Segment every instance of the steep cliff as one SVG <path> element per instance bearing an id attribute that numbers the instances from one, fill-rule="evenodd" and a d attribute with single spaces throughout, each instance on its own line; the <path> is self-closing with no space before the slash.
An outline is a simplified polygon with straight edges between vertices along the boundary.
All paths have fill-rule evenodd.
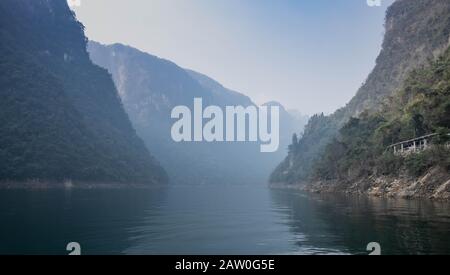
<path id="1" fill-rule="evenodd" d="M 450 116 L 450 48 L 439 59 L 428 66 L 411 72 L 403 85 L 382 108 L 380 112 L 371 113 L 365 113 L 358 118 L 352 118 L 340 131 L 339 135 L 327 147 L 323 155 L 314 168 L 313 182 L 321 182 L 320 186 L 325 190 L 331 188 L 347 192 L 367 192 L 381 195 L 441 198 L 450 199 Z M 390 144 L 403 144 L 394 150 Z M 413 139 L 420 139 L 413 142 L 401 143 Z M 423 137 L 433 135 L 424 141 Z"/>
<path id="2" fill-rule="evenodd" d="M 295 144 L 287 157 L 271 175 L 271 182 L 292 184 L 301 183 L 306 183 L 310 180 L 314 165 L 324 152 L 327 146 L 338 134 L 340 128 L 352 117 L 357 117 L 365 111 L 372 113 L 379 111 L 386 99 L 399 89 L 411 71 L 426 64 L 431 60 L 435 60 L 448 47 L 450 40 L 450 2 L 445 0 L 398 0 L 391 5 L 387 11 L 385 27 L 386 31 L 381 51 L 376 61 L 376 66 L 348 105 L 329 116 L 318 115 L 313 117 L 305 129 L 303 137 Z"/>
<path id="3" fill-rule="evenodd" d="M 96 182 L 164 183 L 167 179 L 166 174 L 156 161 L 152 158 L 142 142 L 137 136 L 123 108 L 111 77 L 108 72 L 92 63 L 86 50 L 87 39 L 84 34 L 84 28 L 77 20 L 65 1 L 51 0 L 1 0 L 0 5 L 0 116 L 0 180 L 13 182 L 34 180 L 55 182 L 65 180 Z"/>

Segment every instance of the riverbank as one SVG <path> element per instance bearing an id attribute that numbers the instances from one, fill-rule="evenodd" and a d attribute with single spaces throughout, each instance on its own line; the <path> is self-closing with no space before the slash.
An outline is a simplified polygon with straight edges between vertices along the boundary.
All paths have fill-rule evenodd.
<path id="1" fill-rule="evenodd" d="M 410 199 L 424 199 L 450 201 L 450 176 L 448 172 L 441 168 L 434 168 L 429 170 L 426 174 L 418 178 L 414 178 L 404 175 L 399 177 L 377 176 L 357 180 L 353 182 L 337 181 L 318 181 L 310 183 L 289 184 L 283 183 L 270 183 L 271 188 L 293 189 L 316 193 L 335 193 L 358 194 L 362 194 L 371 196 Z"/>
<path id="2" fill-rule="evenodd" d="M 160 188 L 167 185 L 156 184 L 142 183 L 131 183 L 109 182 L 93 182 L 71 181 L 56 182 L 56 181 L 27 180 L 29 181 L 0 181 L 0 190 L 5 189 L 24 189 L 28 190 L 51 189 L 111 189 L 134 188 L 139 189 Z"/>

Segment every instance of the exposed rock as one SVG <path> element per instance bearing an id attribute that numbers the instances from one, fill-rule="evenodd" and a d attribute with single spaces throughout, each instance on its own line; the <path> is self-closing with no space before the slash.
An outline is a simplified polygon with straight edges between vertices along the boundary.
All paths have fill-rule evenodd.
<path id="1" fill-rule="evenodd" d="M 372 196 L 383 197 L 405 198 L 408 199 L 422 198 L 438 200 L 450 200 L 450 174 L 444 169 L 435 166 L 422 176 L 418 178 L 414 178 L 404 175 L 397 178 L 380 176 L 361 179 L 352 183 L 333 181 L 319 181 L 308 184 L 291 184 L 275 183 L 271 184 L 271 188 L 285 188 L 298 189 L 316 193 L 329 193 L 333 192 L 355 194 L 363 194 Z"/>

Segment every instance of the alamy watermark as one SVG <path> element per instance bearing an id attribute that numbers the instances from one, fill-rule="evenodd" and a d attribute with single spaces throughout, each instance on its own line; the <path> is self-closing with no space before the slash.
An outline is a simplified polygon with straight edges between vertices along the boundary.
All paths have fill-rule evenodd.
<path id="1" fill-rule="evenodd" d="M 382 0 L 366 0 L 368 6 L 373 7 L 380 7 L 382 3 L 381 4 Z"/>
<path id="2" fill-rule="evenodd" d="M 68 255 L 81 255 L 81 245 L 77 242 L 71 242 L 67 244 L 66 249 L 66 250 L 70 252 Z"/>
<path id="3" fill-rule="evenodd" d="M 67 2 L 70 8 L 71 7 L 77 7 L 81 6 L 81 0 L 67 0 Z"/>
<path id="4" fill-rule="evenodd" d="M 381 255 L 381 245 L 377 242 L 370 242 L 367 246 L 366 250 L 370 252 L 369 255 Z"/>
<path id="5" fill-rule="evenodd" d="M 66 247 L 66 251 L 71 252 L 67 255 L 81 255 L 81 245 L 77 242 L 69 242 Z M 381 245 L 377 242 L 369 242 L 371 243 L 367 244 L 366 250 L 371 253 L 367 254 L 369 255 L 381 255 Z"/>
<path id="6" fill-rule="evenodd" d="M 203 103 L 202 98 L 195 98 L 193 115 L 189 107 L 183 105 L 174 107 L 171 113 L 172 119 L 177 119 L 171 129 L 171 137 L 176 142 L 200 142 L 204 141 L 209 142 L 260 142 L 260 152 L 274 152 L 278 150 L 279 145 L 280 115 L 279 110 L 279 106 L 261 106 L 257 107 L 252 105 L 247 107 L 239 106 L 225 106 L 225 115 L 221 107 L 217 106 L 209 106 L 203 109 Z M 206 124 L 203 123 L 207 120 Z"/>

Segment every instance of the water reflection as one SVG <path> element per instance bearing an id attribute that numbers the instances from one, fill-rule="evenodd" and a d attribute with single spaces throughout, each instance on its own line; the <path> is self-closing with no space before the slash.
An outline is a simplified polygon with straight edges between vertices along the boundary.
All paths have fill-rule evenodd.
<path id="1" fill-rule="evenodd" d="M 0 254 L 69 254 L 65 250 L 67 243 L 73 241 L 81 243 L 83 254 L 119 254 L 134 243 L 132 232 L 127 231 L 130 227 L 147 217 L 146 209 L 157 207 L 164 202 L 166 191 L 162 187 L 154 190 L 116 189 L 80 190 L 81 189 L 65 190 L 0 190 Z"/>
<path id="2" fill-rule="evenodd" d="M 380 242 L 383 254 L 450 254 L 450 204 L 425 201 L 396 200 L 336 195 L 314 195 L 282 190 L 270 190 L 262 187 L 233 185 L 225 186 L 200 185 L 196 186 L 175 186 L 159 189 L 109 189 L 87 190 L 72 189 L 60 190 L 0 190 L 0 254 L 67 254 L 65 248 L 68 242 L 80 242 L 83 254 L 330 254 L 369 254 L 365 249 L 369 242 Z"/>
<path id="3" fill-rule="evenodd" d="M 139 236 L 139 240 L 123 252 L 129 254 L 228 254 L 274 254 L 287 251 L 291 248 L 290 234 L 285 225 L 278 223 L 277 217 L 271 210 L 270 198 L 268 189 L 254 186 L 217 186 L 203 185 L 201 186 L 177 186 L 169 188 L 167 202 L 158 210 L 160 214 L 157 219 L 146 218 L 142 222 L 141 226 L 134 228 L 134 232 Z M 149 212 L 155 211 L 149 208 Z"/>
<path id="4" fill-rule="evenodd" d="M 294 234 L 304 236 L 301 240 L 297 242 L 298 247 L 311 245 L 331 251 L 335 250 L 355 254 L 368 254 L 365 250 L 366 246 L 369 242 L 377 242 L 381 244 L 383 254 L 450 254 L 450 204 L 430 201 L 372 198 L 361 196 L 303 194 L 295 192 L 278 190 L 271 192 L 274 208 L 283 210 L 286 219 L 286 223 L 291 229 Z"/>

